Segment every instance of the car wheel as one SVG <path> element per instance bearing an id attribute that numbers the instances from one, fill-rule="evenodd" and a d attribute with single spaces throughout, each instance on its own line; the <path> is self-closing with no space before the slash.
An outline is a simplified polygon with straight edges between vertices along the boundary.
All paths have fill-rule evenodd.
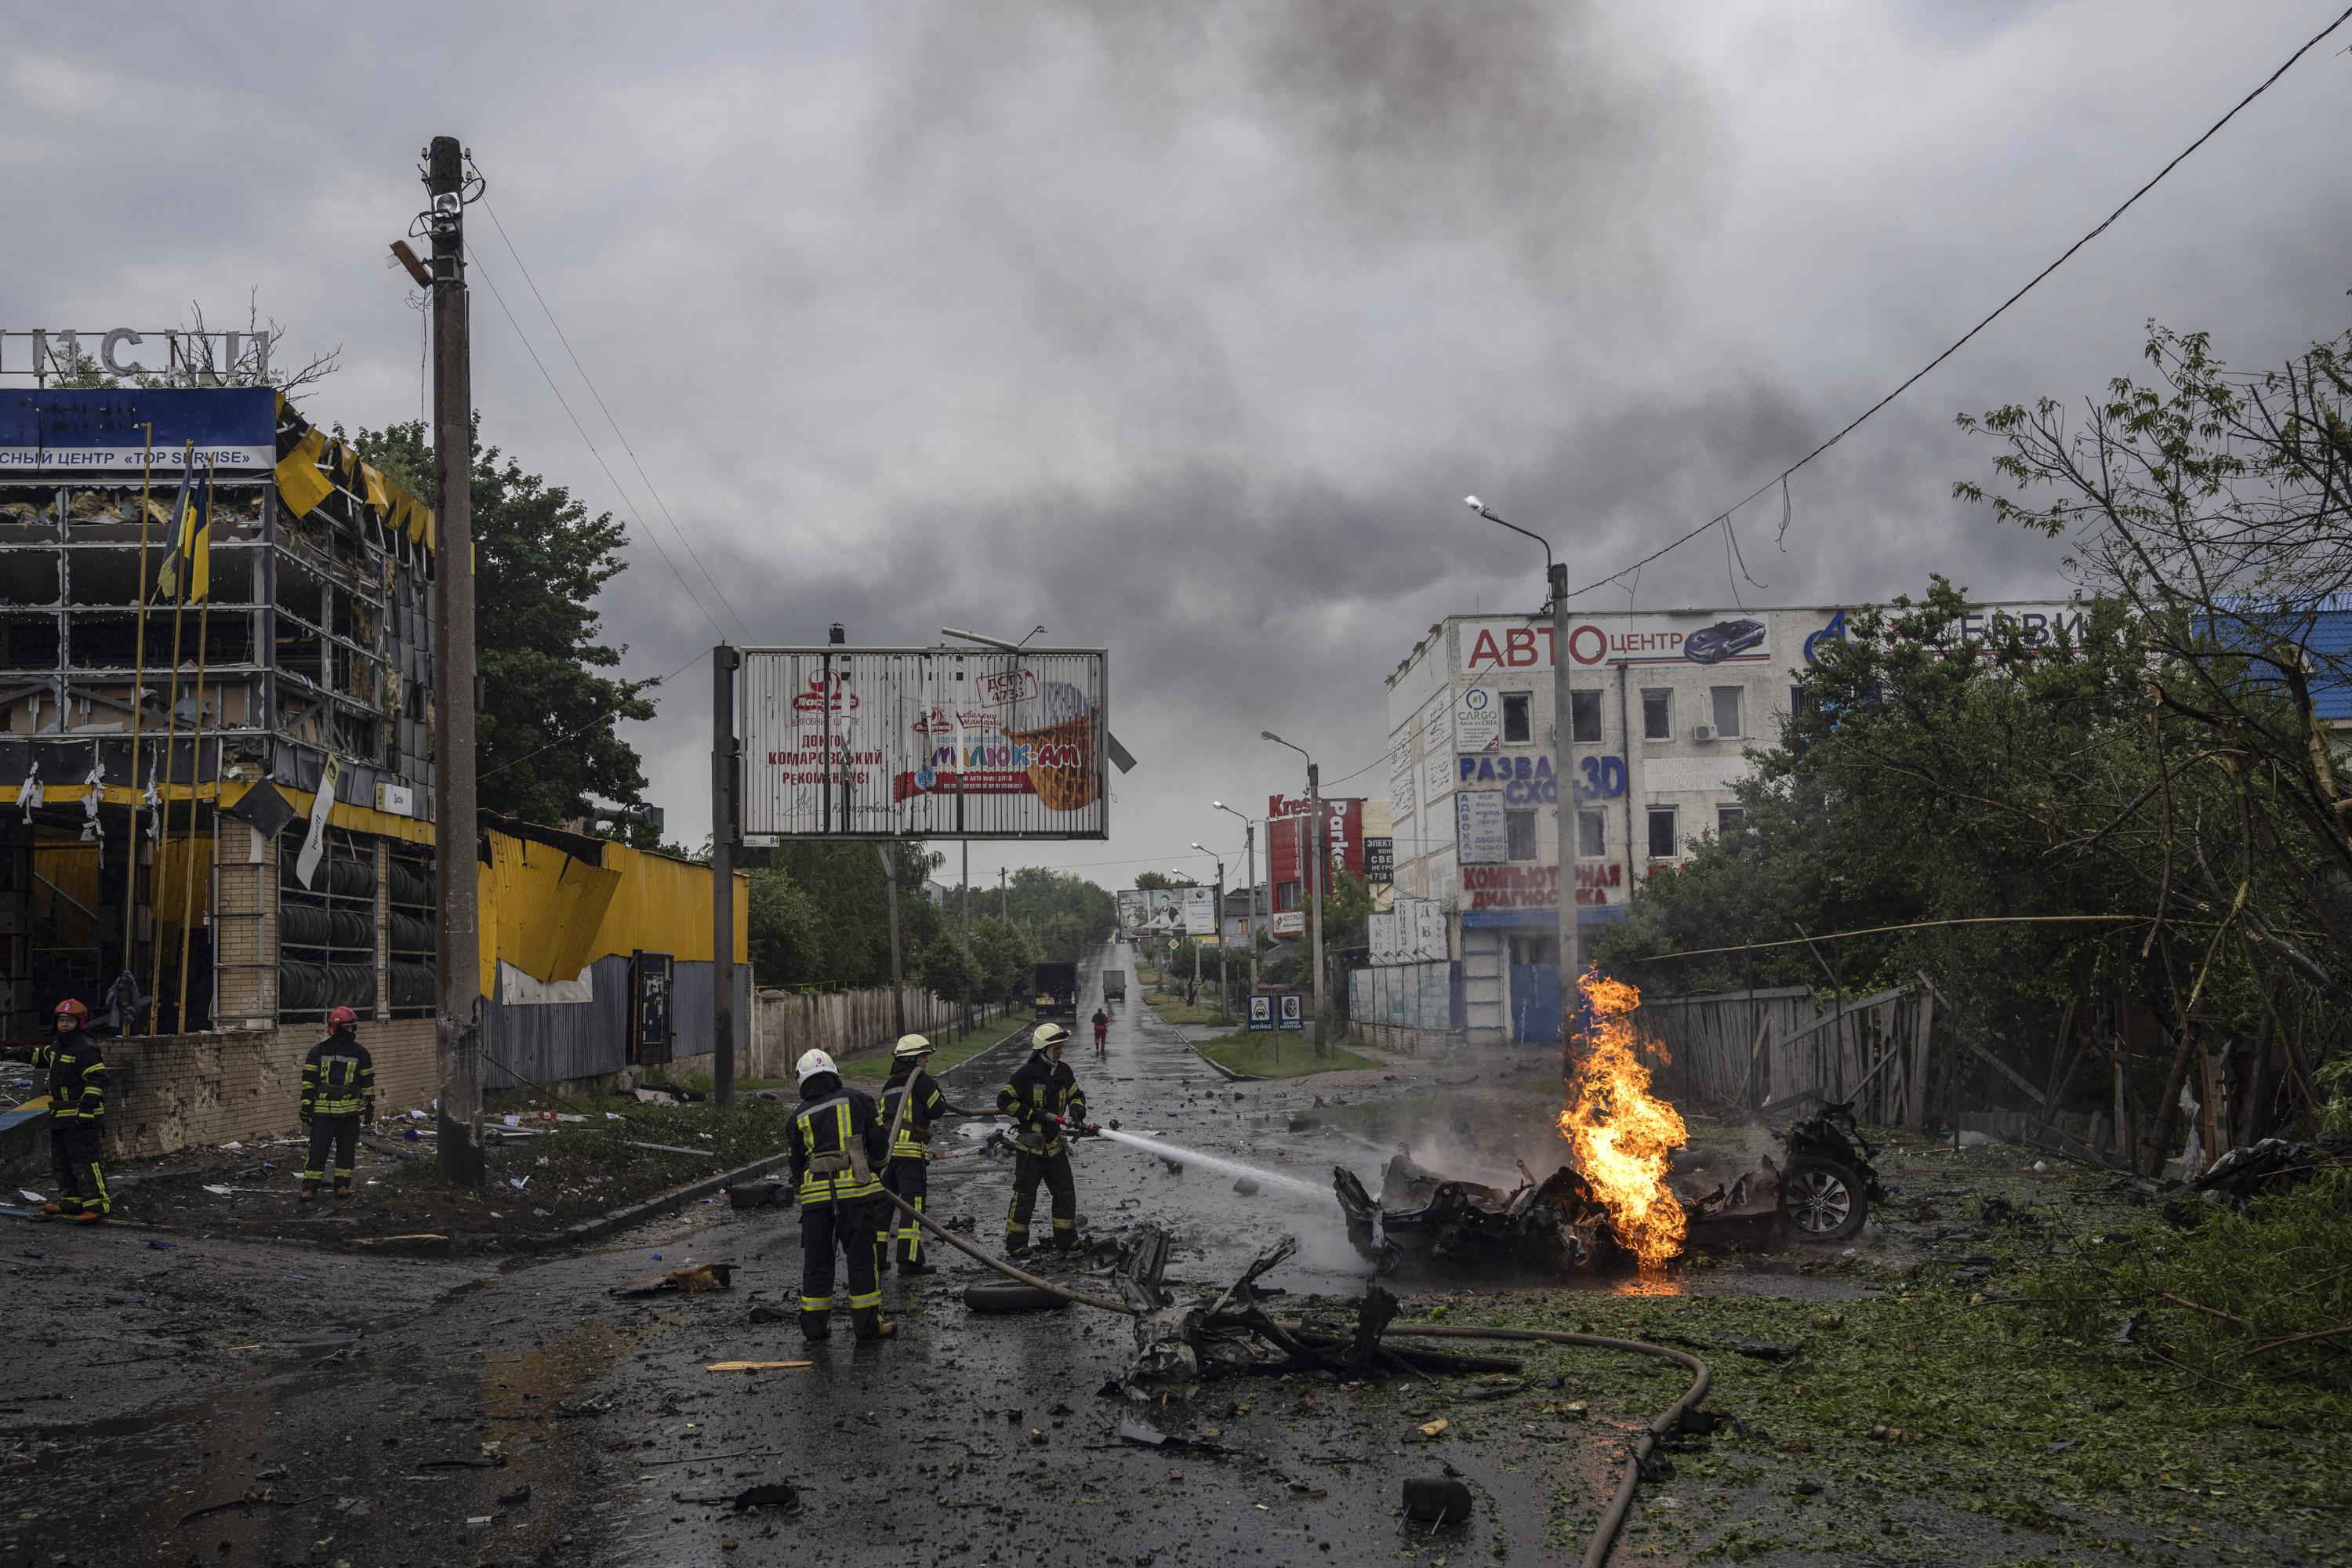
<path id="1" fill-rule="evenodd" d="M 1858 1233 L 1865 1224 L 1868 1203 L 1865 1185 L 1856 1173 L 1842 1163 L 1824 1160 L 1809 1160 L 1796 1165 L 1782 1182 L 1780 1208 L 1801 1240 L 1827 1243 L 1843 1240 Z"/>

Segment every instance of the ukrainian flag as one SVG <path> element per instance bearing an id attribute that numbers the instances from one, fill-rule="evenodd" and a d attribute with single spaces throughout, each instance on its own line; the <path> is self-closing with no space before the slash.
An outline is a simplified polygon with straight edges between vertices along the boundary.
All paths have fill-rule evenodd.
<path id="1" fill-rule="evenodd" d="M 210 466 L 200 475 L 191 455 L 173 504 L 172 543 L 157 574 L 157 596 L 194 602 L 207 598 L 209 589 L 210 521 L 209 517 Z"/>

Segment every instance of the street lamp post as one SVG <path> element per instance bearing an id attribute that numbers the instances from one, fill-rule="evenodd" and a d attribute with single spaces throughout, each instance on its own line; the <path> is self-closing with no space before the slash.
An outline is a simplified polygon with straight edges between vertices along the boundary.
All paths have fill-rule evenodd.
<path id="1" fill-rule="evenodd" d="M 1222 1015 L 1229 1012 L 1229 1001 L 1224 907 L 1224 863 L 1216 852 L 1194 842 L 1191 847 L 1212 858 L 1218 868 L 1215 895 L 1215 917 L 1216 933 L 1220 946 L 1219 985 L 1219 1009 Z"/>
<path id="2" fill-rule="evenodd" d="M 1549 541 L 1496 515 L 1475 496 L 1465 497 L 1465 503 L 1481 517 L 1537 542 L 1545 550 L 1550 624 L 1556 758 L 1557 763 L 1555 814 L 1559 864 L 1557 888 L 1561 1032 L 1564 1054 L 1580 1005 L 1579 936 L 1572 876 L 1577 855 L 1573 753 L 1574 739 L 1566 563 L 1555 560 Z"/>
<path id="3" fill-rule="evenodd" d="M 1248 982 L 1254 995 L 1258 983 L 1258 964 L 1255 942 L 1257 908 L 1255 850 L 1255 819 L 1220 802 L 1213 802 L 1213 807 L 1244 820 L 1245 832 L 1244 867 L 1249 901 L 1246 938 L 1248 945 Z"/>
<path id="4" fill-rule="evenodd" d="M 1323 1045 L 1326 982 L 1324 969 L 1324 899 L 1326 850 L 1319 793 L 1319 769 L 1306 750 L 1269 731 L 1262 731 L 1262 738 L 1298 752 L 1307 762 L 1310 805 L 1310 853 L 1312 860 L 1311 887 L 1313 933 L 1312 949 L 1313 973 L 1312 994 L 1316 1017 L 1316 1037 L 1318 1048 Z"/>

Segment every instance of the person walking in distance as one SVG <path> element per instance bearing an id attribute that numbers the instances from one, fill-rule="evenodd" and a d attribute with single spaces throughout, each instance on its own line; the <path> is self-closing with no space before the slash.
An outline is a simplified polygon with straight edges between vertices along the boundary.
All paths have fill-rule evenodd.
<path id="1" fill-rule="evenodd" d="M 83 1223 L 102 1223 L 112 1206 L 101 1166 L 101 1146 L 106 1104 L 107 1068 L 96 1039 L 87 1031 L 88 1008 L 77 999 L 68 998 L 56 1005 L 53 1035 L 48 1044 L 33 1047 L 33 1066 L 48 1069 L 53 1169 L 58 1192 L 42 1206 L 45 1214 Z"/>
<path id="2" fill-rule="evenodd" d="M 1094 1039 L 1098 1059 L 1107 1059 L 1107 1037 L 1110 1018 L 1105 1005 L 1099 1005 L 1091 1019 L 1094 1031 Z"/>
<path id="3" fill-rule="evenodd" d="M 883 1173 L 883 1189 L 921 1213 L 927 1201 L 930 1126 L 948 1114 L 980 1114 L 949 1103 L 925 1067 L 934 1047 L 924 1035 L 904 1035 L 894 1047 L 892 1069 L 883 1091 L 880 1109 L 888 1133 L 887 1161 Z M 923 1230 L 915 1217 L 886 1203 L 881 1211 L 884 1225 L 880 1268 L 887 1272 L 895 1261 L 898 1272 L 911 1278 L 937 1273 L 937 1267 L 923 1260 Z"/>
<path id="4" fill-rule="evenodd" d="M 886 1339 L 895 1331 L 881 1321 L 877 1268 L 882 1244 L 881 1225 L 874 1211 L 881 1205 L 879 1172 L 887 1158 L 885 1130 L 873 1098 L 845 1085 L 830 1055 L 812 1048 L 796 1064 L 802 1100 L 788 1133 L 788 1153 L 802 1224 L 801 1330 L 809 1342 L 829 1339 L 835 1247 L 844 1255 L 854 1325 L 858 1340 Z"/>
<path id="5" fill-rule="evenodd" d="M 1009 1256 L 1019 1257 L 1026 1253 L 1036 1188 L 1042 1180 L 1051 1194 L 1055 1249 L 1066 1252 L 1076 1244 L 1076 1205 L 1074 1176 L 1064 1132 L 1084 1130 L 1087 1102 L 1071 1068 L 1061 1060 L 1069 1031 L 1051 1022 L 1035 1026 L 1030 1056 L 998 1091 L 998 1109 L 1015 1122 L 1013 1192 L 1006 1223 L 1005 1244 Z"/>
<path id="6" fill-rule="evenodd" d="M 331 1153 L 333 1159 L 333 1196 L 339 1200 L 352 1198 L 359 1130 L 374 1120 L 374 1074 L 371 1055 L 356 1039 L 357 1015 L 351 1007 L 337 1005 L 328 1015 L 329 1036 L 309 1051 L 302 1070 L 299 1108 L 300 1121 L 310 1139 L 299 1196 L 301 1203 L 315 1200 Z"/>

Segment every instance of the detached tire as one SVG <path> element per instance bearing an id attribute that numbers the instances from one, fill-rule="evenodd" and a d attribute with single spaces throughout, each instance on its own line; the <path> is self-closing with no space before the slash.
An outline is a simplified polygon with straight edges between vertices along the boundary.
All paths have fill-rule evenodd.
<path id="1" fill-rule="evenodd" d="M 990 1314 L 1006 1314 L 1066 1309 L 1071 1304 L 1067 1300 L 1040 1288 L 1012 1280 L 996 1280 L 969 1285 L 963 1294 L 964 1304 L 970 1310 Z"/>
<path id="2" fill-rule="evenodd" d="M 1801 1241 L 1833 1244 L 1859 1233 L 1866 1221 L 1868 1204 L 1866 1185 L 1856 1173 L 1841 1163 L 1822 1159 L 1807 1159 L 1795 1165 L 1782 1183 L 1780 1210 Z"/>

